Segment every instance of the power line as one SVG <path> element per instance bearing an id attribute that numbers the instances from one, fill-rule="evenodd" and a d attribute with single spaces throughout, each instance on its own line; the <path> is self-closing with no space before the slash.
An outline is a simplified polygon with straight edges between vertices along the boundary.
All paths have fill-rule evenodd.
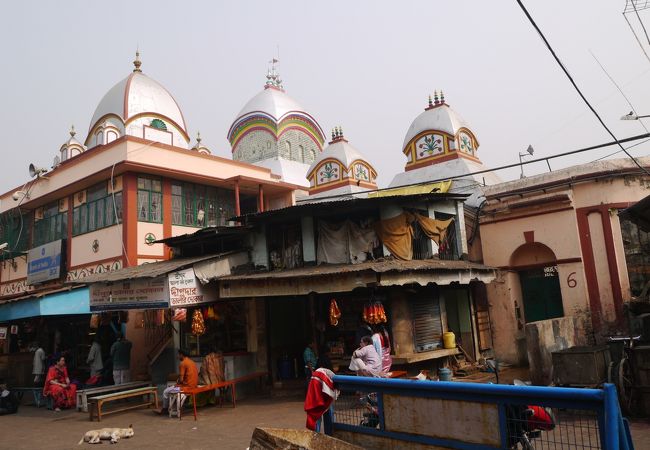
<path id="1" fill-rule="evenodd" d="M 637 166 L 640 169 L 645 173 L 650 176 L 650 173 L 642 166 L 638 162 L 621 144 L 616 137 L 604 122 L 600 116 L 584 95 L 577 85 L 573 78 L 559 58 L 542 32 L 523 4 L 521 0 L 517 0 L 517 2 L 537 32 L 544 42 L 547 48 L 570 81 L 574 88 L 588 107 L 591 110 L 603 127 L 616 142 L 622 150 Z"/>
<path id="2" fill-rule="evenodd" d="M 630 0 L 633 7 L 635 13 L 640 23 L 645 35 L 648 42 L 650 45 L 650 38 L 643 22 L 640 16 L 634 0 Z"/>
<path id="3" fill-rule="evenodd" d="M 621 152 L 619 149 L 618 151 L 609 154 L 596 159 L 590 162 L 592 162 L 599 161 L 609 157 L 617 154 Z M 646 139 L 642 141 L 626 147 L 628 150 L 634 147 L 638 146 L 647 142 L 650 141 L 650 139 Z"/>
<path id="4" fill-rule="evenodd" d="M 561 157 L 598 149 L 618 144 L 644 139 L 650 138 L 650 133 L 646 133 L 623 139 L 595 145 L 553 155 L 505 165 L 494 168 L 467 173 L 430 180 L 383 188 L 355 192 L 353 195 L 357 195 L 370 193 L 424 185 L 450 180 L 462 178 L 467 178 L 476 175 L 517 167 L 524 165 L 542 162 Z M 319 200 L 350 196 L 349 192 L 344 194 L 338 194 L 316 198 Z M 296 203 L 314 201 L 314 198 L 306 198 L 304 199 L 296 200 Z M 645 169 L 641 169 L 646 173 Z"/>
<path id="5" fill-rule="evenodd" d="M 594 53 L 590 49 L 589 51 L 590 53 L 605 74 L 618 90 L 623 97 L 626 101 L 634 113 L 638 115 L 636 109 L 620 87 L 598 59 Z M 645 125 L 640 117 L 638 121 L 646 132 L 650 132 Z"/>
<path id="6" fill-rule="evenodd" d="M 630 22 L 624 12 L 623 16 L 634 36 L 641 49 L 645 56 L 648 61 L 650 62 L 650 57 L 647 53 L 643 45 Z"/>

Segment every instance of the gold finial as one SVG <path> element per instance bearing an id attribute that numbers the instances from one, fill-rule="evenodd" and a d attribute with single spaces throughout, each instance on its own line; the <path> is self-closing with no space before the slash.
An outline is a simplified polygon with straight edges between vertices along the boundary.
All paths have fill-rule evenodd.
<path id="1" fill-rule="evenodd" d="M 73 137 L 76 135 L 76 132 L 73 124 L 72 126 L 71 124 L 71 128 L 69 132 L 70 136 Z"/>
<path id="2" fill-rule="evenodd" d="M 140 59 L 140 57 L 139 50 L 136 50 L 136 57 L 134 61 L 133 62 L 135 68 L 134 68 L 133 72 L 142 72 L 140 68 L 140 67 L 142 63 Z"/>

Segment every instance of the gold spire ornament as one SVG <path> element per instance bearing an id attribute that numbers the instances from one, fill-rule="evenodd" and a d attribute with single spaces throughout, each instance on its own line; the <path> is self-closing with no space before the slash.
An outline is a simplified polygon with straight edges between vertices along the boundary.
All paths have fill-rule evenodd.
<path id="1" fill-rule="evenodd" d="M 142 72 L 140 68 L 142 63 L 140 59 L 140 57 L 139 50 L 136 50 L 136 57 L 134 61 L 133 62 L 135 68 L 134 68 L 133 72 Z"/>

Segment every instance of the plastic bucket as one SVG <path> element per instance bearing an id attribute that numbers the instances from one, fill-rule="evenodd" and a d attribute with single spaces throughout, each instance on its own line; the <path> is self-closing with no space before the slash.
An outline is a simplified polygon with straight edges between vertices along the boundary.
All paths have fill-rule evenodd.
<path id="1" fill-rule="evenodd" d="M 284 358 L 278 359 L 278 375 L 281 380 L 294 378 L 294 370 L 293 363 L 290 359 Z"/>
<path id="2" fill-rule="evenodd" d="M 443 347 L 446 349 L 451 349 L 456 348 L 455 334 L 452 332 L 444 332 L 443 335 Z"/>
<path id="3" fill-rule="evenodd" d="M 440 368 L 438 372 L 439 376 L 439 381 L 452 381 L 452 372 L 450 369 L 446 368 Z"/>

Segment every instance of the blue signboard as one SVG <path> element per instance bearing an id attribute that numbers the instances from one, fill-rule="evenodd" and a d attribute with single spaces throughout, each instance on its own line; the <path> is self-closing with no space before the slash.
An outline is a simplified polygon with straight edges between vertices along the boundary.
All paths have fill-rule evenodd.
<path id="1" fill-rule="evenodd" d="M 33 248 L 28 252 L 27 263 L 27 284 L 31 285 L 44 282 L 49 280 L 58 279 L 61 275 L 63 240 L 58 240 Z"/>

